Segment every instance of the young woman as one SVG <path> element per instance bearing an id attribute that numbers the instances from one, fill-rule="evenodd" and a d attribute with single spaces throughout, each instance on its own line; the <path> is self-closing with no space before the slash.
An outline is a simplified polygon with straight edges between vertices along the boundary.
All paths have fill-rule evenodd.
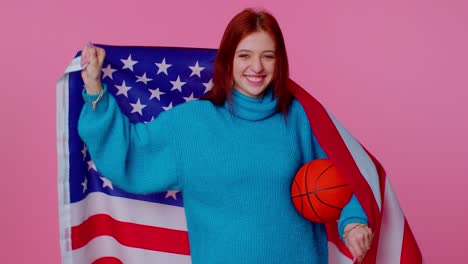
<path id="1" fill-rule="evenodd" d="M 283 36 L 275 18 L 268 13 L 247 9 L 236 15 L 228 25 L 221 42 L 214 66 L 213 88 L 204 100 L 188 102 L 160 114 L 156 120 L 147 124 L 132 124 L 121 112 L 114 98 L 107 93 L 99 78 L 105 51 L 89 44 L 83 49 L 82 58 L 87 67 L 82 71 L 82 77 L 86 88 L 83 93 L 84 100 L 88 102 L 83 107 L 79 122 L 79 132 L 100 172 L 117 186 L 129 192 L 146 193 L 177 189 L 183 191 L 192 263 L 328 263 L 327 237 L 323 225 L 307 221 L 296 212 L 290 199 L 289 190 L 292 179 L 299 167 L 310 160 L 327 157 L 312 132 L 304 110 L 287 89 L 288 63 Z M 366 226 L 367 218 L 354 195 L 342 212 L 338 225 L 340 232 L 346 234 L 345 242 L 355 257 L 360 260 L 371 245 L 371 230 Z"/>

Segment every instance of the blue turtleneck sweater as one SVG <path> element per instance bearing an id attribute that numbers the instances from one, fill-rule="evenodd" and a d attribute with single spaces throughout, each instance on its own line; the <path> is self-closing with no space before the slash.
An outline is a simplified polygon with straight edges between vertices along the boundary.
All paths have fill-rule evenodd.
<path id="1" fill-rule="evenodd" d="M 132 124 L 121 112 L 114 98 L 105 93 L 94 112 L 88 102 L 82 109 L 78 129 L 99 171 L 115 185 L 129 192 L 144 193 L 178 189 L 183 192 L 191 255 L 193 264 L 268 263 L 312 264 L 327 263 L 327 241 L 324 225 L 308 222 L 296 212 L 290 199 L 290 185 L 297 170 L 309 160 L 327 157 L 311 132 L 310 125 L 302 107 L 297 101 L 293 101 L 285 120 L 284 115 L 275 111 L 277 101 L 268 93 L 261 99 L 251 98 L 233 91 L 232 109 L 227 103 L 223 106 L 215 106 L 209 101 L 192 101 L 175 107 L 169 111 L 161 113 L 156 120 L 147 124 Z M 339 223 L 340 233 L 348 222 L 366 223 L 367 219 L 357 199 L 353 197 L 343 211 Z M 85 94 L 85 100 L 96 98 Z"/>

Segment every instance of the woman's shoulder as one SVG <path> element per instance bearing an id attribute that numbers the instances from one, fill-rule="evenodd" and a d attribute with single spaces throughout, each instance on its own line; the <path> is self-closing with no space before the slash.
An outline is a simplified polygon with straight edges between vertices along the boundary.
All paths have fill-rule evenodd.
<path id="1" fill-rule="evenodd" d="M 301 103 L 295 98 L 293 98 L 289 109 L 289 113 L 292 117 L 299 118 L 305 118 L 307 117 L 304 109 Z"/>
<path id="2" fill-rule="evenodd" d="M 303 129 L 309 131 L 311 127 L 311 122 L 308 117 L 303 106 L 298 100 L 294 98 L 290 106 L 288 115 L 291 121 L 296 124 Z"/>

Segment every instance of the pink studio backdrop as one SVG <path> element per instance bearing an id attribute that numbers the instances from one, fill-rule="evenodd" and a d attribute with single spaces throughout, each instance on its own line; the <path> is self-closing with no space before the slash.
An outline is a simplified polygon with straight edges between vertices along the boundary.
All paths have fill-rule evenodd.
<path id="1" fill-rule="evenodd" d="M 265 7 L 276 15 L 283 29 L 289 53 L 292 77 L 316 96 L 375 154 L 385 166 L 427 263 L 457 263 L 468 258 L 467 242 L 468 199 L 465 191 L 468 184 L 468 110 L 466 102 L 468 98 L 468 2 L 462 0 L 416 1 L 409 0 L 377 1 L 226 1 L 210 0 L 188 1 L 135 1 L 131 6 L 129 1 L 83 1 L 75 2 L 54 0 L 32 1 L 3 1 L 0 5 L 1 52 L 0 71 L 2 88 L 0 110 L 2 125 L 0 158 L 2 173 L 0 240 L 0 258 L 2 263 L 60 263 L 58 232 L 57 166 L 55 116 L 55 83 L 76 52 L 89 40 L 98 43 L 122 45 L 155 45 L 216 48 L 225 26 L 232 16 L 244 7 L 253 6 Z"/>

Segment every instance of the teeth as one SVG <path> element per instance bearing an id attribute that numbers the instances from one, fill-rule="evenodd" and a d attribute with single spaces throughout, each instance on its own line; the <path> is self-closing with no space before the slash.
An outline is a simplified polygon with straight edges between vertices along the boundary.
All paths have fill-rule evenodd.
<path id="1" fill-rule="evenodd" d="M 262 77 L 256 77 L 250 76 L 246 76 L 246 77 L 249 81 L 258 82 L 262 80 L 264 78 Z"/>

